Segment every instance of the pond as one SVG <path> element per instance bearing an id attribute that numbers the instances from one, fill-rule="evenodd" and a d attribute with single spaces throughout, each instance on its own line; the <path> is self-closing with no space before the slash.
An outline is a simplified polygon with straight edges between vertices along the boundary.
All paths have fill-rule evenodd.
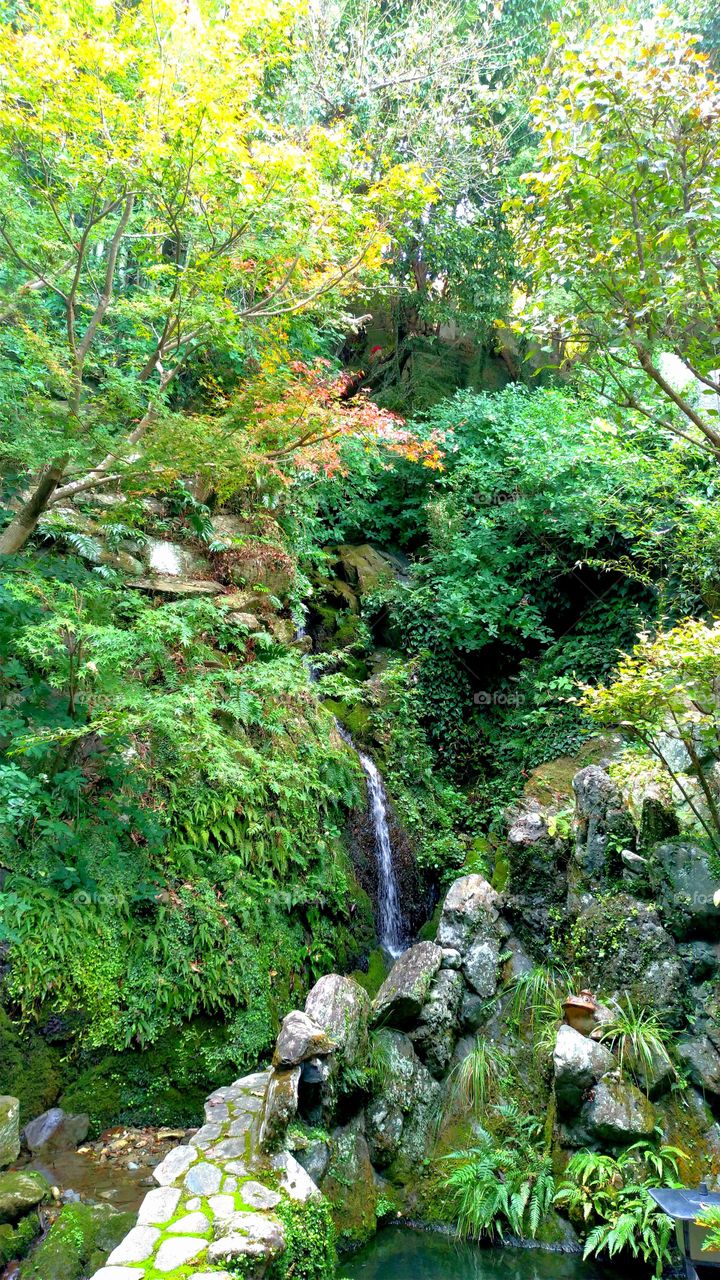
<path id="1" fill-rule="evenodd" d="M 451 1237 L 407 1228 L 391 1227 L 382 1231 L 364 1248 L 342 1265 L 338 1275 L 346 1280 L 606 1280 L 609 1273 L 589 1263 L 585 1263 L 576 1255 L 558 1254 L 540 1250 L 505 1247 L 482 1247 L 458 1241 Z M 619 1280 L 620 1273 L 614 1266 L 612 1275 Z"/>

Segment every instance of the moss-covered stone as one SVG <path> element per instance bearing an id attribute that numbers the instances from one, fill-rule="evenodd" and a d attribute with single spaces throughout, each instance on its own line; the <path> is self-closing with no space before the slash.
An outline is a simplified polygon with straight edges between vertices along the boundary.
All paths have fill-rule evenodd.
<path id="1" fill-rule="evenodd" d="M 16 1225 L 4 1224 L 0 1225 L 0 1269 L 12 1261 L 20 1261 L 25 1258 L 33 1242 L 40 1233 L 41 1225 L 38 1213 L 33 1211 L 22 1218 Z"/>
<path id="2" fill-rule="evenodd" d="M 5 1011 L 0 1008 L 0 1094 L 14 1095 L 20 1102 L 20 1122 L 21 1126 L 50 1107 L 56 1100 L 62 1087 L 63 1073 L 60 1050 L 50 1045 L 37 1033 L 21 1031 L 11 1020 Z"/>
<path id="3" fill-rule="evenodd" d="M 13 1171 L 0 1174 L 0 1223 L 14 1224 L 46 1198 L 49 1193 L 49 1182 L 40 1172 Z"/>
<path id="4" fill-rule="evenodd" d="M 77 1280 L 85 1274 L 91 1275 L 104 1264 L 109 1254 L 120 1242 L 135 1223 L 136 1215 L 128 1212 L 120 1212 L 107 1205 L 72 1204 L 64 1206 L 44 1240 L 23 1264 L 20 1273 L 21 1280 Z"/>

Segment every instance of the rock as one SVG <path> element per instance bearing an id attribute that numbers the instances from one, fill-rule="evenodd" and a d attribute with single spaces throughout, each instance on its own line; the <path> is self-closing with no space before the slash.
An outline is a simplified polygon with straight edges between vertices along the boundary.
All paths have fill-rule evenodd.
<path id="1" fill-rule="evenodd" d="M 484 1001 L 494 996 L 497 989 L 500 943 L 498 938 L 492 936 L 478 937 L 469 949 L 463 963 L 463 972 L 468 984 Z"/>
<path id="2" fill-rule="evenodd" d="M 720 1098 L 720 1054 L 707 1035 L 700 1035 L 681 1040 L 677 1046 L 678 1056 L 688 1069 L 690 1079 L 699 1089 L 715 1098 Z"/>
<path id="3" fill-rule="evenodd" d="M 572 784 L 576 799 L 575 831 L 576 839 L 574 863 L 587 883 L 596 888 L 619 876 L 622 869 L 619 854 L 620 847 L 633 845 L 635 838 L 634 828 L 619 789 L 604 769 L 597 765 L 590 765 L 576 773 Z"/>
<path id="4" fill-rule="evenodd" d="M 151 573 L 165 579 L 171 578 L 194 579 L 211 577 L 211 566 L 208 560 L 183 544 L 156 539 L 148 539 L 143 545 L 143 557 Z"/>
<path id="5" fill-rule="evenodd" d="M 366 595 L 374 591 L 384 582 L 391 582 L 396 574 L 391 560 L 369 544 L 355 545 L 344 544 L 337 548 L 337 553 L 344 577 L 351 587 L 356 587 L 361 595 Z"/>
<path id="6" fill-rule="evenodd" d="M 488 1019 L 490 1012 L 487 1001 L 474 993 L 465 990 L 463 995 L 460 1010 L 460 1024 L 465 1031 L 476 1032 Z"/>
<path id="7" fill-rule="evenodd" d="M 216 596 L 222 594 L 223 588 L 220 583 L 210 580 L 190 580 L 172 577 L 158 577 L 152 578 L 135 578 L 128 581 L 127 585 L 146 592 L 177 598 L 204 596 Z"/>
<path id="8" fill-rule="evenodd" d="M 204 1238 L 187 1236 L 174 1239 L 166 1239 L 159 1248 L 154 1260 L 154 1270 L 161 1273 L 173 1272 L 185 1265 L 196 1262 L 201 1259 L 207 1248 L 207 1242 Z"/>
<path id="9" fill-rule="evenodd" d="M 266 1096 L 264 1112 L 260 1133 L 260 1145 L 264 1151 L 275 1151 L 283 1144 L 288 1125 L 297 1114 L 301 1068 L 297 1066 L 286 1070 L 273 1070 Z"/>
<path id="10" fill-rule="evenodd" d="M 183 1184 L 187 1191 L 195 1195 L 206 1196 L 219 1192 L 222 1180 L 222 1172 L 217 1166 L 208 1162 L 200 1162 L 189 1169 L 185 1176 Z M 228 1153 L 232 1155 L 237 1153 L 233 1152 Z"/>
<path id="11" fill-rule="evenodd" d="M 650 855 L 651 881 L 662 917 L 669 931 L 678 939 L 697 937 L 720 940 L 720 908 L 713 903 L 718 880 L 711 871 L 708 852 L 695 842 L 687 840 L 675 840 L 656 845 Z"/>
<path id="12" fill-rule="evenodd" d="M 716 944 L 700 941 L 694 941 L 681 946 L 678 950 L 692 983 L 701 983 L 715 977 L 720 967 L 720 947 Z"/>
<path id="13" fill-rule="evenodd" d="M 89 1118 L 87 1114 L 69 1115 L 60 1108 L 56 1107 L 45 1112 L 26 1125 L 22 1136 L 25 1144 L 33 1154 L 41 1154 L 45 1156 L 51 1153 L 75 1148 L 86 1138 L 89 1128 Z"/>
<path id="14" fill-rule="evenodd" d="M 305 1003 L 305 1012 L 314 1024 L 325 1032 L 336 1048 L 336 1058 L 352 1068 L 365 1058 L 368 1051 L 369 1035 L 370 1000 L 364 989 L 354 979 L 334 974 L 329 974 L 321 978 L 310 991 Z"/>
<path id="15" fill-rule="evenodd" d="M 331 1136 L 331 1163 L 323 1183 L 323 1193 L 338 1210 L 339 1243 L 362 1242 L 376 1231 L 376 1207 L 379 1193 L 376 1185 L 362 1117 L 355 1117 L 347 1126 L 334 1129 Z"/>
<path id="16" fill-rule="evenodd" d="M 441 948 L 432 942 L 421 942 L 411 947 L 398 958 L 380 989 L 373 1004 L 373 1020 L 376 1025 L 391 1025 L 403 1027 L 416 1021 L 428 997 L 432 982 L 440 967 L 442 956 Z"/>
<path id="17" fill-rule="evenodd" d="M 144 1261 L 151 1256 L 156 1245 L 161 1236 L 161 1232 L 159 1228 L 147 1225 L 133 1227 L 109 1256 L 107 1260 L 110 1265 L 117 1265 Z"/>
<path id="18" fill-rule="evenodd" d="M 640 1139 L 652 1137 L 656 1122 L 654 1106 L 633 1084 L 606 1075 L 595 1087 L 592 1099 L 583 1109 L 583 1118 L 590 1132 L 596 1137 L 611 1144 L 628 1145 Z"/>
<path id="19" fill-rule="evenodd" d="M 208 1231 L 210 1227 L 210 1223 L 208 1217 L 202 1211 L 193 1211 L 186 1214 L 168 1227 L 168 1231 L 173 1234 L 199 1235 Z"/>
<path id="20" fill-rule="evenodd" d="M 248 539 L 242 546 L 234 546 L 227 555 L 230 578 L 234 584 L 254 589 L 261 588 L 270 595 L 282 600 L 286 600 L 292 589 L 296 574 L 296 567 L 292 559 L 282 546 Z"/>
<path id="21" fill-rule="evenodd" d="M 458 950 L 451 948 L 442 948 L 441 969 L 460 970 L 462 963 L 462 955 Z"/>
<path id="22" fill-rule="evenodd" d="M 153 1177 L 160 1185 L 167 1186 L 179 1179 L 198 1158 L 199 1152 L 193 1145 L 174 1147 L 164 1159 L 153 1171 Z"/>
<path id="23" fill-rule="evenodd" d="M 296 1009 L 285 1016 L 276 1043 L 273 1059 L 273 1067 L 280 1068 L 293 1067 L 315 1057 L 329 1054 L 334 1046 L 328 1035 L 303 1012 Z"/>
<path id="24" fill-rule="evenodd" d="M 136 1215 L 128 1212 L 119 1212 L 109 1205 L 77 1203 L 64 1206 L 45 1237 L 28 1258 L 21 1271 L 22 1280 L 77 1280 L 89 1274 L 93 1276 L 131 1229 Z"/>
<path id="25" fill-rule="evenodd" d="M 460 878 L 453 883 L 445 898 L 437 934 L 437 942 L 441 948 L 456 950 L 464 954 L 480 927 L 486 932 L 489 926 L 495 925 L 499 917 L 499 897 L 489 883 L 480 875 L 472 874 Z"/>
<path id="26" fill-rule="evenodd" d="M 262 625 L 256 616 L 251 613 L 239 611 L 235 612 L 227 612 L 226 620 L 230 623 L 249 632 L 255 633 L 262 629 Z"/>
<path id="27" fill-rule="evenodd" d="M 2 1095 L 0 1099 L 0 1169 L 12 1164 L 18 1157 L 20 1150 L 19 1121 L 19 1099 L 9 1095 Z"/>
<path id="28" fill-rule="evenodd" d="M 296 1149 L 294 1154 L 301 1165 L 315 1184 L 319 1186 L 328 1168 L 330 1157 L 330 1151 L 328 1143 L 319 1139 L 309 1143 L 305 1149 L 301 1150 Z"/>
<path id="29" fill-rule="evenodd" d="M 416 1029 L 411 1036 L 416 1051 L 434 1076 L 441 1077 L 449 1065 L 457 1036 L 458 1015 L 463 989 L 462 975 L 455 970 L 440 969 L 431 987 Z"/>
<path id="30" fill-rule="evenodd" d="M 49 1196 L 50 1186 L 46 1178 L 38 1172 L 18 1172 L 0 1173 L 0 1223 L 14 1223 Z"/>
<path id="31" fill-rule="evenodd" d="M 553 1055 L 555 1097 L 559 1115 L 569 1115 L 578 1111 L 589 1088 L 616 1065 L 615 1056 L 603 1045 L 595 1042 L 567 1025 L 559 1027 Z"/>
<path id="32" fill-rule="evenodd" d="M 242 1185 L 242 1201 L 253 1209 L 268 1210 L 276 1208 L 281 1202 L 282 1197 L 276 1192 L 253 1180 L 249 1180 Z"/>
<path id="33" fill-rule="evenodd" d="M 318 1187 L 308 1173 L 292 1154 L 284 1151 L 274 1156 L 272 1162 L 273 1167 L 278 1173 L 280 1187 L 287 1194 L 290 1199 L 300 1203 L 304 1203 L 315 1196 L 319 1195 Z"/>
<path id="34" fill-rule="evenodd" d="M 264 1270 L 273 1259 L 279 1256 L 285 1249 L 285 1239 L 283 1225 L 277 1217 L 265 1214 L 237 1212 L 219 1224 L 222 1234 L 208 1248 L 208 1260 L 212 1263 L 235 1259 L 242 1259 L 261 1264 Z M 263 1274 L 263 1270 L 255 1272 L 251 1270 L 250 1275 Z"/>
<path id="35" fill-rule="evenodd" d="M 40 1215 L 36 1212 L 30 1212 L 21 1219 L 15 1227 L 9 1224 L 0 1224 L 0 1274 L 6 1275 L 5 1268 L 8 1263 L 21 1261 L 26 1255 L 41 1231 Z M 7 1271 L 8 1276 L 18 1274 L 13 1271 Z"/>
<path id="36" fill-rule="evenodd" d="M 168 1186 L 162 1186 L 151 1190 L 146 1195 L 140 1207 L 138 1218 L 138 1225 L 161 1225 L 169 1221 L 175 1215 L 181 1194 L 180 1188 Z"/>
<path id="37" fill-rule="evenodd" d="M 627 994 L 636 1010 L 651 1009 L 670 1027 L 681 1027 L 684 1022 L 688 980 L 673 938 L 661 924 L 658 914 L 647 904 L 625 893 L 598 899 L 587 897 L 572 929 L 582 946 L 584 976 L 592 989 L 600 988 L 609 995 Z"/>
<path id="38" fill-rule="evenodd" d="M 379 1167 L 386 1168 L 391 1165 L 398 1176 L 412 1178 L 426 1156 L 434 1134 L 441 1089 L 415 1051 L 412 1041 L 403 1033 L 386 1029 L 378 1034 L 378 1043 L 386 1062 L 382 1085 L 366 1109 L 365 1134 L 373 1161 Z"/>

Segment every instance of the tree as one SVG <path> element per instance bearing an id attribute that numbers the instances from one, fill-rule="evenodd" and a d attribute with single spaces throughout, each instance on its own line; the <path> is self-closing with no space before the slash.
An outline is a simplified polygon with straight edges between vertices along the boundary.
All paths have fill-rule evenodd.
<path id="1" fill-rule="evenodd" d="M 46 507 L 116 478 L 130 455 L 171 406 L 173 391 L 207 349 L 231 351 L 242 372 L 243 356 L 257 362 L 267 333 L 276 361 L 287 349 L 287 328 L 292 316 L 347 288 L 351 277 L 380 270 L 383 245 L 397 221 L 422 210 L 432 194 L 415 164 L 380 164 L 371 177 L 363 154 L 342 124 L 296 126 L 273 112 L 273 84 L 292 62 L 296 6 L 289 2 L 216 10 L 211 0 L 190 7 L 176 0 L 116 8 L 74 0 L 60 7 L 38 0 L 24 17 L 0 31 L 0 174 L 3 311 L 0 350 L 10 439 L 4 450 L 8 465 L 34 478 L 0 540 L 0 552 L 20 549 Z"/>
<path id="2" fill-rule="evenodd" d="M 720 458 L 720 429 L 714 397 L 720 394 L 719 294 L 720 182 L 720 91 L 705 56 L 697 51 L 695 40 L 665 11 L 650 22 L 615 21 L 589 37 L 558 31 L 531 111 L 542 141 L 533 170 L 525 176 L 526 193 L 514 200 L 520 250 L 528 281 L 527 318 L 555 342 L 567 363 L 587 363 L 599 377 L 603 394 L 624 408 L 633 409 L 660 429 L 688 438 Z M 669 372 L 667 355 L 682 362 L 686 386 Z"/>

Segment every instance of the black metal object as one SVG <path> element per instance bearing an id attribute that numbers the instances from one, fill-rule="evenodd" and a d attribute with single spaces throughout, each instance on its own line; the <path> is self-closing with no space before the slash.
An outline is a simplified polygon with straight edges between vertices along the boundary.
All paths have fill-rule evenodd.
<path id="1" fill-rule="evenodd" d="M 666 1188 L 648 1189 L 651 1197 L 662 1211 L 675 1221 L 678 1245 L 684 1255 L 687 1280 L 717 1280 L 720 1276 L 720 1255 L 703 1256 L 697 1230 L 693 1231 L 691 1239 L 691 1229 L 705 1208 L 720 1205 L 720 1194 L 709 1191 L 704 1183 L 696 1189 L 684 1188 L 672 1189 Z"/>

